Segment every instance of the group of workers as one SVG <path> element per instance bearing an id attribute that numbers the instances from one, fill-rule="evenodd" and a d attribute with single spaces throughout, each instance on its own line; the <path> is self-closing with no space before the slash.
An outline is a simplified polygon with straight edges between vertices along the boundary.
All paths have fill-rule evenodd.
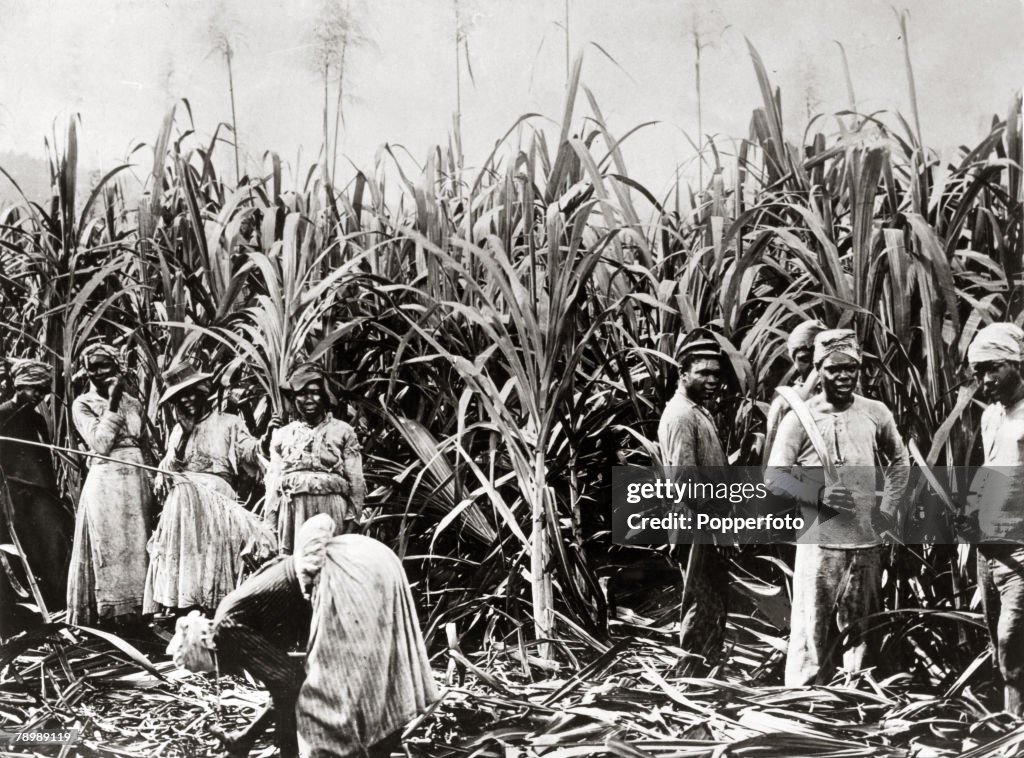
<path id="1" fill-rule="evenodd" d="M 255 438 L 240 417 L 214 407 L 211 376 L 183 363 L 164 372 L 161 403 L 172 406 L 174 419 L 162 461 L 151 460 L 146 410 L 127 388 L 117 351 L 96 343 L 84 349 L 78 361 L 89 388 L 73 402 L 72 419 L 91 459 L 73 519 L 59 497 L 45 420 L 37 408 L 53 382 L 46 365 L 15 358 L 0 373 L 0 454 L 8 513 L 1 526 L 18 525 L 20 543 L 31 565 L 40 567 L 40 589 L 46 604 L 66 605 L 70 623 L 119 625 L 157 613 L 177 618 L 174 659 L 193 670 L 248 670 L 268 687 L 272 704 L 250 729 L 222 739 L 242 754 L 272 717 L 282 755 L 387 755 L 406 722 L 438 699 L 403 564 L 385 545 L 357 533 L 366 491 L 355 430 L 330 413 L 335 401 L 326 372 L 315 364 L 300 364 L 284 386 L 297 418 L 284 426 L 276 416 L 263 440 Z M 881 609 L 882 535 L 896 527 L 905 498 L 910 460 L 892 413 L 884 404 L 857 394 L 863 356 L 855 333 L 808 320 L 792 332 L 787 345 L 798 379 L 795 396 L 774 401 L 768 413 L 765 483 L 776 496 L 833 514 L 814 541 L 797 544 L 785 684 L 795 686 L 827 682 L 839 661 L 851 674 L 871 665 L 870 618 Z M 1024 477 L 1013 476 L 977 547 L 979 588 L 1008 712 L 1024 716 Z M 694 339 L 683 346 L 678 390 L 663 411 L 658 430 L 663 465 L 693 468 L 729 465 L 711 409 L 724 384 L 725 355 L 714 339 Z M 1024 330 L 1007 322 L 979 329 L 967 353 L 987 406 L 981 419 L 985 465 L 1024 470 Z M 728 599 L 728 558 L 715 546 L 692 546 L 683 601 L 681 648 L 707 671 L 723 657 Z M 255 514 L 238 502 L 237 485 L 244 472 L 265 480 L 263 513 Z M 15 583 L 0 582 L 0 636 L 10 635 Z M 821 487 L 810 486 L 801 471 L 818 467 L 839 472 Z M 875 483 L 856 480 L 864 470 L 883 472 L 883 495 L 875 497 Z M 263 566 L 239 584 L 245 556 Z M 288 652 L 305 642 L 305 660 Z M 158 520 L 154 518 L 156 498 L 163 500 Z M 3 571 L 16 575 L 5 556 Z"/>
<path id="2" fill-rule="evenodd" d="M 785 672 L 786 686 L 827 683 L 836 670 L 841 649 L 843 669 L 850 675 L 871 665 L 871 616 L 881 611 L 882 537 L 893 534 L 905 503 L 909 472 L 909 456 L 892 413 L 883 403 L 857 394 L 863 356 L 854 330 L 830 329 L 815 319 L 803 323 L 791 333 L 787 345 L 798 379 L 796 393 L 777 398 L 768 411 L 764 479 L 768 490 L 795 506 L 825 513 L 812 540 L 798 541 L 793 574 L 791 617 Z M 1016 324 L 1001 322 L 979 329 L 968 349 L 968 359 L 987 405 L 981 423 L 985 467 L 997 467 L 1006 481 L 980 512 L 976 502 L 956 521 L 967 539 L 978 544 L 978 586 L 1007 710 L 1024 717 L 1024 374 L 1024 332 Z M 726 466 L 728 460 L 710 410 L 723 387 L 725 358 L 717 340 L 695 338 L 681 349 L 679 388 L 662 413 L 658 433 L 663 465 L 696 470 Z M 728 563 L 719 548 L 693 544 L 684 591 L 681 645 L 696 666 L 707 671 L 722 659 L 728 601 Z M 827 468 L 836 472 L 832 481 L 814 477 Z M 876 476 L 885 479 L 881 497 L 876 497 Z"/>
<path id="3" fill-rule="evenodd" d="M 400 560 L 385 545 L 358 533 L 366 490 L 356 432 L 330 412 L 335 402 L 325 370 L 308 362 L 293 369 L 284 387 L 297 418 L 286 425 L 275 415 L 264 438 L 256 439 L 239 416 L 220 410 L 213 401 L 212 376 L 185 362 L 171 367 L 161 377 L 165 389 L 158 402 L 174 409 L 166 452 L 158 463 L 150 450 L 147 416 L 141 402 L 129 392 L 117 350 L 97 342 L 85 348 L 77 361 L 89 389 L 72 401 L 72 419 L 90 460 L 74 515 L 60 500 L 52 453 L 73 451 L 49 444 L 46 422 L 38 409 L 53 382 L 47 365 L 22 358 L 0 364 L 0 466 L 5 510 L 0 541 L 18 540 L 31 571 L 4 559 L 3 569 L 12 581 L 0 581 L 0 638 L 11 635 L 20 627 L 18 594 L 26 594 L 18 578 L 38 577 L 43 604 L 50 610 L 66 606 L 69 623 L 135 632 L 152 618 L 175 621 L 174 660 L 195 670 L 248 671 L 268 687 L 273 705 L 242 734 L 217 733 L 234 754 L 244 754 L 272 718 L 282 756 L 386 756 L 406 722 L 438 699 L 409 586 Z M 237 486 L 245 473 L 266 483 L 263 511 L 255 513 L 240 503 Z"/>

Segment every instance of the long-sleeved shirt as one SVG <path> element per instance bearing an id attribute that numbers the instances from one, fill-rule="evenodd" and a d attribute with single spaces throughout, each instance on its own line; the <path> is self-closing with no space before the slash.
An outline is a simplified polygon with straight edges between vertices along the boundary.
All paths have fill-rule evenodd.
<path id="1" fill-rule="evenodd" d="M 329 415 L 314 427 L 299 419 L 276 431 L 272 437 L 268 475 L 268 491 L 273 481 L 275 491 L 280 487 L 290 492 L 316 494 L 341 494 L 350 499 L 357 510 L 361 510 L 365 497 L 365 485 L 359 444 L 354 430 L 346 423 Z"/>
<path id="2" fill-rule="evenodd" d="M 985 468 L 979 471 L 972 485 L 973 497 L 969 509 L 977 512 L 983 540 L 1024 542 L 1024 398 L 1008 408 L 1000 403 L 993 403 L 986 408 L 981 418 L 981 429 L 985 458 Z"/>
<path id="3" fill-rule="evenodd" d="M 766 427 L 764 445 L 764 460 L 766 461 L 773 446 L 780 422 L 791 408 L 789 402 L 780 395 L 775 395 L 769 407 L 766 418 Z M 791 386 L 800 394 L 801 398 L 805 400 L 818 389 L 819 381 L 815 373 L 806 379 Z"/>
<path id="4" fill-rule="evenodd" d="M 90 391 L 76 398 L 72 406 L 72 414 L 76 428 L 90 450 L 101 455 L 109 455 L 112 451 L 123 448 L 141 448 L 144 435 L 144 428 L 142 407 L 138 400 L 128 395 L 122 396 L 117 411 L 109 411 L 109 401 L 94 391 Z"/>
<path id="5" fill-rule="evenodd" d="M 183 432 L 181 425 L 175 425 L 168 440 L 168 451 L 160 467 L 169 471 L 185 471 L 217 475 L 234 484 L 234 479 L 243 469 L 253 473 L 263 470 L 263 465 L 259 441 L 251 436 L 240 418 L 236 415 L 213 411 L 197 423 L 185 445 L 184 456 L 181 460 L 176 456 Z"/>
<path id="6" fill-rule="evenodd" d="M 890 410 L 882 403 L 855 394 L 848 408 L 837 410 L 822 392 L 808 399 L 807 406 L 825 444 L 826 452 L 838 469 L 841 482 L 852 491 L 856 503 L 853 514 L 841 514 L 818 522 L 818 541 L 824 546 L 857 548 L 878 544 L 880 540 L 871 523 L 871 513 L 875 506 L 875 490 L 878 466 L 886 465 L 884 492 L 880 508 L 886 514 L 893 515 L 900 510 L 909 478 L 909 458 Z M 768 460 L 765 482 L 774 494 L 807 500 L 806 493 L 811 490 L 816 493 L 823 483 L 820 474 L 822 464 L 795 412 L 790 411 L 782 420 Z M 792 475 L 793 467 L 816 468 L 817 472 L 801 472 L 800 478 Z"/>
<path id="7" fill-rule="evenodd" d="M 682 468 L 687 470 L 672 472 L 674 477 L 687 480 L 716 483 L 724 480 L 727 476 L 728 459 L 721 443 L 715 423 L 708 412 L 688 398 L 680 388 L 669 401 L 660 419 L 658 434 L 663 466 Z M 729 506 L 720 502 L 704 500 L 687 502 L 691 509 L 705 511 L 709 509 L 724 513 Z"/>
<path id="8" fill-rule="evenodd" d="M 248 670 L 276 694 L 283 692 L 294 700 L 303 679 L 302 662 L 289 657 L 287 651 L 308 636 L 311 609 L 303 597 L 296 578 L 293 559 L 289 557 L 268 564 L 233 591 L 219 604 L 213 620 L 213 639 L 224 671 L 235 673 L 243 669 Z"/>
<path id="9" fill-rule="evenodd" d="M 689 467 L 697 466 L 724 467 L 728 462 L 711 415 L 691 400 L 681 391 L 677 391 L 667 404 L 659 422 L 658 436 L 662 454 L 662 463 L 666 466 Z"/>

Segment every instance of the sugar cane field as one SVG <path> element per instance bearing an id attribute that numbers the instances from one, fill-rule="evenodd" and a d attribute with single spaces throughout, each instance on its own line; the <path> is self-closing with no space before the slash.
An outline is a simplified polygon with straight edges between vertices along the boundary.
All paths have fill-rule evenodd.
<path id="1" fill-rule="evenodd" d="M 642 116 L 623 130 L 589 80 L 595 59 L 627 76 L 630 61 L 605 45 L 568 40 L 583 3 L 555 3 L 566 42 L 557 112 L 525 112 L 470 149 L 460 99 L 447 134 L 420 155 L 387 140 L 362 164 L 344 156 L 346 66 L 369 44 L 341 0 L 318 36 L 317 152 L 293 160 L 269 146 L 240 157 L 245 121 L 213 123 L 186 96 L 152 118 L 152 139 L 135 142 L 124 162 L 95 170 L 83 159 L 89 134 L 76 114 L 58 118 L 45 146 L 48 192 L 38 195 L 0 163 L 0 373 L 0 755 L 195 756 L 283 754 L 277 696 L 254 669 L 189 671 L 167 650 L 179 616 L 196 607 L 211 619 L 225 593 L 266 566 L 288 564 L 314 620 L 301 644 L 279 654 L 297 668 L 319 666 L 312 640 L 324 638 L 328 568 L 306 566 L 301 519 L 278 520 L 306 494 L 335 495 L 357 508 L 335 516 L 336 546 L 381 543 L 398 558 L 397 594 L 411 591 L 410 618 L 438 695 L 349 755 L 683 758 L 794 756 L 990 757 L 1024 755 L 1024 721 L 1000 680 L 1009 665 L 992 649 L 975 544 L 957 537 L 964 486 L 940 475 L 986 464 L 986 374 L 1015 369 L 975 351 L 991 326 L 1024 327 L 1021 91 L 992 107 L 984 136 L 947 150 L 928 145 L 914 74 L 914 21 L 903 11 L 879 18 L 901 55 L 906 111 L 859 108 L 852 70 L 840 45 L 848 105 L 793 122 L 768 51 L 754 35 L 743 41 L 745 71 L 759 96 L 747 103 L 701 88 L 702 41 L 692 33 L 698 110 L 717 101 L 750 116 L 746 135 L 705 134 L 694 113 L 692 159 L 665 183 L 629 169 L 629 151 L 652 127 Z M 801 380 L 790 337 L 812 318 L 856 343 L 856 392 L 886 412 L 913 475 L 878 553 L 877 597 L 859 626 L 832 633 L 830 657 L 867 645 L 868 661 L 795 686 L 790 673 L 796 547 L 785 539 L 729 547 L 623 543 L 613 527 L 614 468 L 671 464 L 660 425 L 682 379 L 712 355 L 720 371 L 699 410 L 723 457 L 698 463 L 760 474 L 773 449 L 768 420 L 776 392 Z M 109 508 L 127 490 L 96 472 L 126 465 L 149 499 L 137 526 L 147 543 L 139 583 L 179 508 L 195 507 L 174 488 L 201 437 L 203 412 L 231 423 L 230 477 L 213 467 L 206 488 L 227 494 L 238 544 L 228 563 L 230 585 L 211 602 L 171 604 L 176 610 L 105 616 L 92 567 L 84 590 L 71 567 L 105 538 L 81 508 Z M 307 416 L 344 430 L 339 457 L 359 463 L 342 487 L 288 491 L 273 456 L 288 456 L 287 432 Z M 720 649 L 695 663 L 682 633 L 694 593 L 709 592 L 722 604 Z M 437 6 L 454 25 L 455 88 L 488 86 L 472 59 L 458 1 Z M 224 33 L 210 53 L 234 115 L 240 42 Z M 244 728 L 268 709 L 276 725 L 233 747 L 222 735 Z M 101 446 L 82 414 L 102 425 L 121 412 L 120 442 Z M 718 582 L 696 587 L 706 551 L 722 563 Z M 185 424 L 180 400 L 187 388 L 205 410 Z M 15 736 L 69 732 L 75 739 L 31 743 Z M 810 397 L 781 391 L 801 420 Z M 97 365 L 117 376 L 98 396 Z M 63 562 L 41 558 L 48 538 Z M 25 408 L 39 422 L 7 423 Z M 44 499 L 63 527 L 40 516 Z M 94 592 L 80 613 L 67 603 Z M 347 683 L 367 672 L 335 671 Z"/>

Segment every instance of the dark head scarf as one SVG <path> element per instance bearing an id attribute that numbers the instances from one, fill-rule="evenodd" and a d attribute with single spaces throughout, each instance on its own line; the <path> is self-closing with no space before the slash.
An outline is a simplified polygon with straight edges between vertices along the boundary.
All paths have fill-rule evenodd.
<path id="1" fill-rule="evenodd" d="M 318 364 L 311 362 L 305 362 L 298 365 L 292 370 L 287 379 L 282 385 L 282 389 L 288 394 L 293 395 L 306 385 L 312 382 L 317 382 L 326 396 L 329 404 L 333 405 L 337 402 L 336 397 L 331 387 L 332 382 L 324 368 Z"/>

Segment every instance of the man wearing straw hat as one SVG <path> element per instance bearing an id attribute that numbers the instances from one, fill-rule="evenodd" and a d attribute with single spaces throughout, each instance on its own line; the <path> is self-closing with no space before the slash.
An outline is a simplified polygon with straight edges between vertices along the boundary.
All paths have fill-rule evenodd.
<path id="1" fill-rule="evenodd" d="M 981 385 L 982 394 L 990 403 L 982 415 L 981 430 L 985 456 L 984 465 L 972 488 L 977 494 L 972 511 L 967 517 L 967 536 L 978 543 L 978 582 L 994 656 L 1004 687 L 1004 708 L 1018 717 L 1024 715 L 1024 468 L 1024 377 L 1021 372 L 1024 359 L 1024 331 L 1013 323 L 990 324 L 978 332 L 968 349 L 968 360 Z"/>
<path id="2" fill-rule="evenodd" d="M 722 386 L 722 349 L 713 339 L 694 339 L 681 349 L 679 385 L 666 407 L 659 422 L 658 433 L 663 466 L 684 467 L 696 473 L 715 474 L 728 463 L 715 423 L 706 409 L 717 396 Z M 727 610 L 728 563 L 715 546 L 692 544 L 690 550 L 682 602 L 683 617 L 680 630 L 680 648 L 697 659 L 691 665 L 696 672 L 705 673 L 719 662 L 724 644 Z"/>
<path id="3" fill-rule="evenodd" d="M 834 669 L 833 657 L 844 633 L 852 635 L 842 659 L 848 673 L 863 669 L 868 652 L 865 617 L 880 610 L 882 536 L 894 527 L 908 481 L 909 459 L 892 414 L 885 405 L 854 393 L 861 368 L 861 352 L 853 330 L 837 329 L 820 332 L 815 339 L 814 364 L 820 375 L 822 389 L 805 403 L 794 397 L 796 405 L 783 419 L 769 457 L 765 483 L 777 495 L 795 498 L 802 505 L 819 511 L 816 527 L 802 536 L 796 550 L 790 636 L 785 675 L 787 687 L 827 682 Z M 886 463 L 884 494 L 880 506 L 875 500 L 877 461 Z M 838 481 L 826 481 L 822 490 L 821 477 L 798 467 L 833 470 Z"/>
<path id="4" fill-rule="evenodd" d="M 64 607 L 67 571 L 73 528 L 73 516 L 60 500 L 51 455 L 45 448 L 18 444 L 17 440 L 48 444 L 49 436 L 45 420 L 35 409 L 49 391 L 51 376 L 49 368 L 44 364 L 33 360 L 13 359 L 9 375 L 15 396 L 0 404 L 0 436 L 11 440 L 0 440 L 0 463 L 13 511 L 14 528 L 31 569 L 38 576 L 41 592 L 50 612 Z M 0 580 L 0 638 L 15 631 L 15 599 L 7 582 Z M 11 543 L 4 519 L 0 524 L 0 542 Z"/>

